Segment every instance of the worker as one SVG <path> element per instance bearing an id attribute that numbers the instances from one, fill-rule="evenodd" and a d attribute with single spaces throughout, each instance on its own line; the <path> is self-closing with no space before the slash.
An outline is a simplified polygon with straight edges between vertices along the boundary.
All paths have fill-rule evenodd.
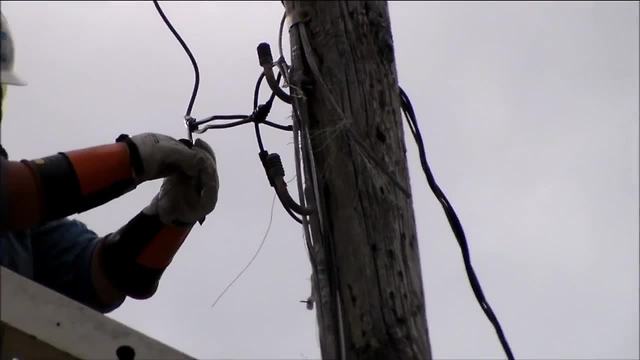
<path id="1" fill-rule="evenodd" d="M 127 296 L 138 299 L 148 298 L 155 293 L 161 276 L 196 222 L 203 220 L 215 207 L 219 185 L 214 153 L 208 144 L 199 139 L 193 144 L 160 134 L 144 133 L 133 136 L 121 135 L 113 143 L 76 150 L 56 153 L 40 159 L 12 161 L 0 142 L 0 265 L 20 274 L 101 312 L 109 312 L 121 305 Z M 103 204 L 130 191 L 143 182 L 160 178 L 164 179 L 159 192 L 150 203 L 121 228 L 101 238 L 81 222 L 66 217 Z M 14 43 L 5 16 L 1 14 L 1 61 L 2 105 L 7 98 L 7 85 L 22 85 L 26 84 L 14 72 Z M 0 109 L 0 131 L 3 119 Z"/>

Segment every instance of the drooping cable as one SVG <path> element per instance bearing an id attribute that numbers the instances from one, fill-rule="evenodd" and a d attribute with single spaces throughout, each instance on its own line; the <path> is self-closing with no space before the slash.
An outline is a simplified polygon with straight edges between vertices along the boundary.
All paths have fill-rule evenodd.
<path id="1" fill-rule="evenodd" d="M 418 148 L 421 165 L 427 180 L 429 186 L 436 197 L 441 204 L 450 225 L 460 247 L 466 272 L 472 289 L 475 296 L 483 311 L 493 326 L 498 336 L 499 340 L 508 359 L 512 360 L 514 357 L 505 335 L 499 322 L 485 296 L 471 263 L 469 250 L 467 240 L 461 223 L 455 211 L 442 190 L 437 183 L 427 161 L 424 143 L 417 121 L 414 110 L 409 98 L 402 88 L 400 88 L 400 95 L 402 107 Z"/>

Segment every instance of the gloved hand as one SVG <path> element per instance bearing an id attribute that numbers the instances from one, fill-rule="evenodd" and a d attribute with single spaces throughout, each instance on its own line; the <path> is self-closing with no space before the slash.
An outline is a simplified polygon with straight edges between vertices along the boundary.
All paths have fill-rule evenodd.
<path id="1" fill-rule="evenodd" d="M 135 175 L 135 180 L 137 184 L 150 180 L 181 174 L 194 178 L 202 165 L 197 162 L 203 162 L 201 156 L 197 156 L 195 151 L 185 144 L 169 136 L 152 133 L 144 133 L 130 137 L 126 136 L 121 136 L 116 140 L 119 142 L 125 142 L 129 147 L 130 152 Z"/>
<path id="2" fill-rule="evenodd" d="M 193 224 L 197 221 L 202 221 L 215 207 L 217 200 L 219 181 L 216 166 L 216 160 L 214 152 L 208 144 L 200 139 L 197 139 L 192 149 L 187 149 L 192 153 L 185 171 L 170 176 L 165 179 L 158 194 L 153 199 L 151 203 L 142 211 L 147 214 L 158 214 L 162 222 L 166 224 Z M 187 148 L 184 144 L 179 145 Z"/>

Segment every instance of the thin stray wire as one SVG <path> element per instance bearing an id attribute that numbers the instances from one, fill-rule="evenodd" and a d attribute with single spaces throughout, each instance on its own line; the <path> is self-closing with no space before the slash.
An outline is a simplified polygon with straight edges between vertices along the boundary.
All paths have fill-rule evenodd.
<path id="1" fill-rule="evenodd" d="M 284 26 L 286 19 L 287 14 L 285 9 L 279 27 L 278 43 L 278 47 L 280 59 L 282 59 L 285 63 L 286 65 L 286 61 L 284 60 L 283 47 L 283 32 Z"/>
<path id="2" fill-rule="evenodd" d="M 185 114 L 185 120 L 187 120 L 191 115 L 192 110 L 197 94 L 199 86 L 200 78 L 199 70 L 197 62 L 191 51 L 187 45 L 166 16 L 160 6 L 157 0 L 153 0 L 154 5 L 162 19 L 166 25 L 180 44 L 188 56 L 190 60 L 193 67 L 195 76 L 193 90 L 189 101 L 187 107 Z M 192 140 L 192 134 L 190 130 L 188 130 L 189 136 L 189 140 Z"/>
<path id="3" fill-rule="evenodd" d="M 498 320 L 491 307 L 486 299 L 478 279 L 472 266 L 470 258 L 470 254 L 466 237 L 461 223 L 455 211 L 442 190 L 436 182 L 427 160 L 425 148 L 422 136 L 420 132 L 414 110 L 409 98 L 402 88 L 399 88 L 401 100 L 402 108 L 410 128 L 419 151 L 420 162 L 429 186 L 436 197 L 441 204 L 450 225 L 460 247 L 466 272 L 474 294 L 479 304 L 486 316 L 493 326 L 498 336 L 499 340 L 508 359 L 513 360 L 514 357 L 505 335 Z"/>
<path id="4" fill-rule="evenodd" d="M 265 243 L 272 225 L 276 196 L 276 194 L 274 193 L 271 206 L 269 222 L 267 228 L 260 244 L 256 251 L 252 257 L 249 261 L 244 267 L 235 277 L 224 289 L 218 296 L 212 304 L 210 308 L 214 308 L 220 300 L 234 284 L 246 271 L 250 267 L 261 251 Z"/>
<path id="5" fill-rule="evenodd" d="M 259 246 L 254 254 L 247 264 L 243 268 L 234 278 L 223 290 L 218 296 L 212 304 L 210 309 L 213 309 L 221 299 L 227 292 L 235 283 L 247 270 L 252 264 L 255 260 L 261 251 L 265 243 L 271 228 L 273 220 L 274 209 L 275 207 L 276 194 L 274 193 L 271 206 L 270 213 L 269 221 L 264 235 Z M 297 177 L 294 177 L 286 182 L 289 183 Z"/>

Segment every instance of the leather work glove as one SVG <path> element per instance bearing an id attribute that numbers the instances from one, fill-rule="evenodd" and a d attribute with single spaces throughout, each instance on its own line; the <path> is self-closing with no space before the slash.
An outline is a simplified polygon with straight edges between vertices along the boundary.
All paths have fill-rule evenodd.
<path id="1" fill-rule="evenodd" d="M 189 149 L 191 158 L 188 163 L 184 164 L 185 170 L 165 178 L 159 192 L 142 212 L 151 216 L 157 214 L 162 222 L 166 224 L 193 224 L 197 221 L 202 222 L 207 214 L 213 211 L 217 202 L 219 183 L 217 171 L 215 154 L 209 145 L 201 139 L 197 139 L 193 147 Z M 184 144 L 180 143 L 182 147 L 187 148 Z"/>
<path id="2" fill-rule="evenodd" d="M 183 143 L 169 136 L 152 133 L 144 133 L 129 137 L 120 137 L 117 141 L 123 141 L 127 143 L 132 154 L 136 184 L 139 184 L 145 181 L 171 176 L 177 174 L 184 174 L 191 178 L 196 177 L 198 172 L 203 165 L 202 156 L 198 156 L 196 151 Z"/>
<path id="3" fill-rule="evenodd" d="M 132 150 L 133 157 L 138 156 L 144 171 L 137 172 L 140 181 L 166 176 L 158 194 L 154 196 L 151 203 L 120 229 L 106 236 L 102 241 L 99 256 L 102 262 L 106 276 L 114 287 L 128 296 L 138 299 L 146 299 L 155 293 L 162 275 L 185 240 L 196 221 L 202 221 L 216 206 L 219 185 L 215 156 L 209 145 L 199 139 L 193 144 L 179 141 L 166 136 L 154 134 L 143 134 L 124 139 Z"/>

